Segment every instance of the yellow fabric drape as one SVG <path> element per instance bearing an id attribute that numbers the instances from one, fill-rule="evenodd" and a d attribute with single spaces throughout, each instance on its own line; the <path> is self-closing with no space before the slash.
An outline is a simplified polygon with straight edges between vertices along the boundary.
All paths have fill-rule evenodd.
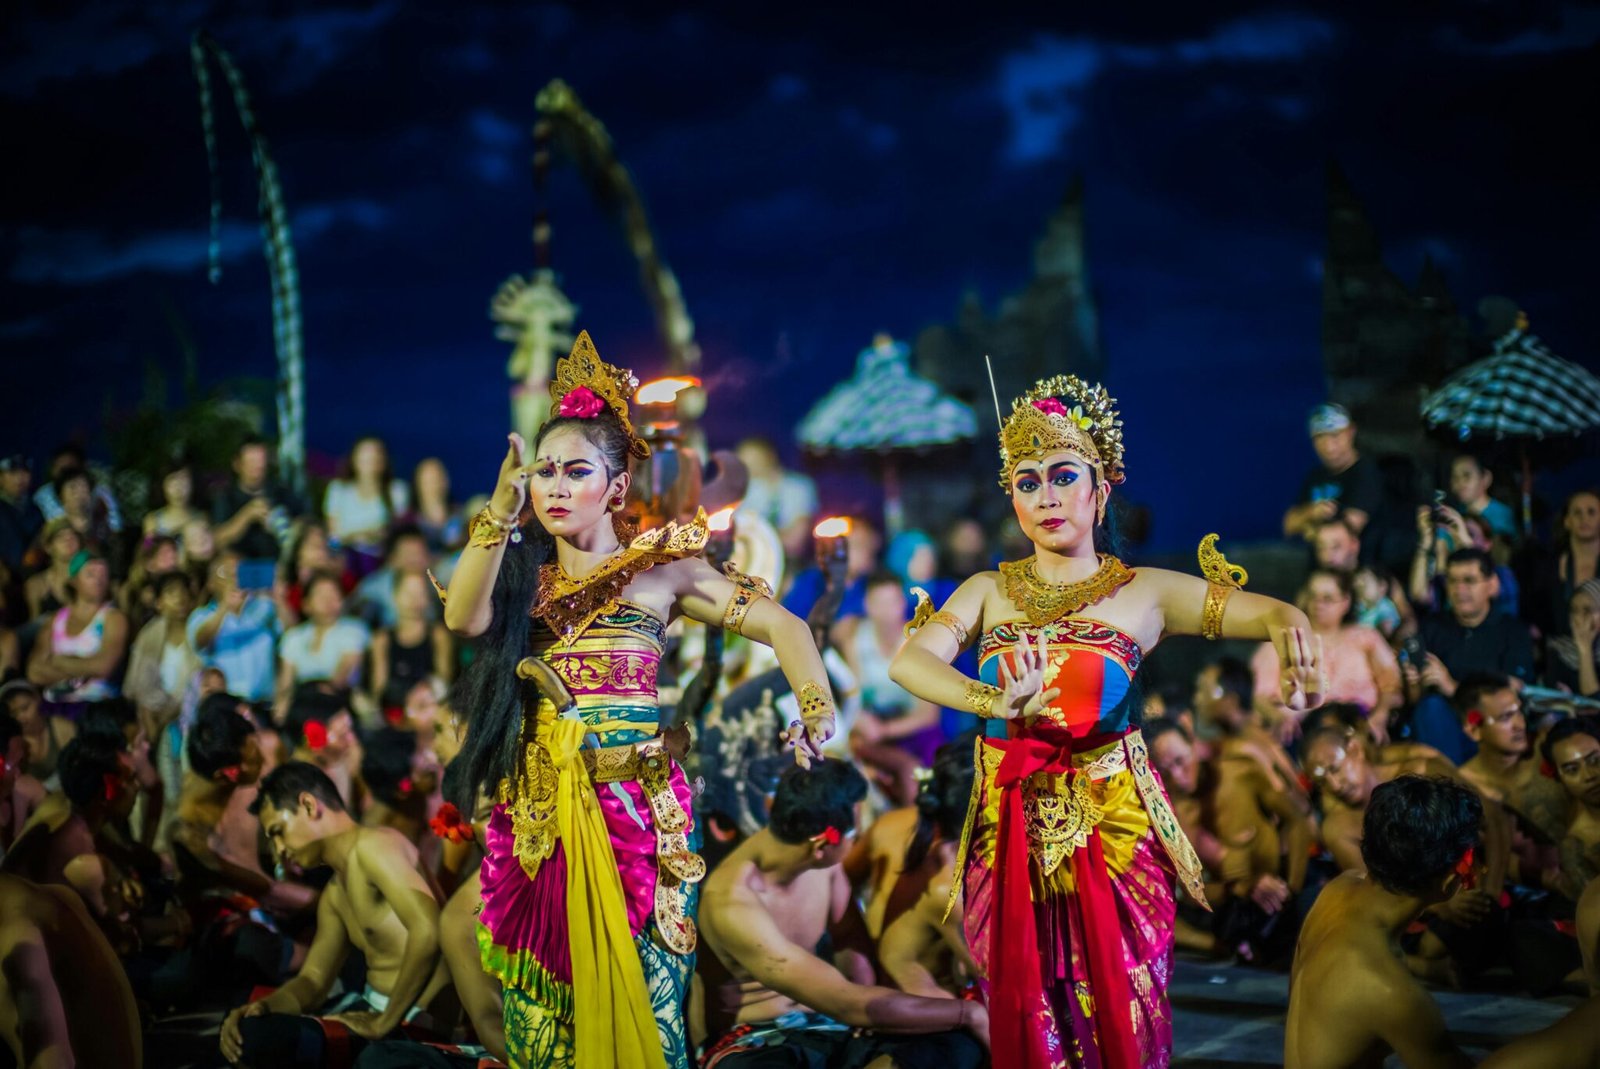
<path id="1" fill-rule="evenodd" d="M 558 768 L 556 815 L 567 863 L 567 916 L 573 978 L 575 1044 L 578 1069 L 618 1066 L 667 1069 L 643 969 L 631 934 L 622 886 L 607 827 L 580 751 L 586 728 L 581 721 L 561 718 L 548 726 L 547 744 Z"/>

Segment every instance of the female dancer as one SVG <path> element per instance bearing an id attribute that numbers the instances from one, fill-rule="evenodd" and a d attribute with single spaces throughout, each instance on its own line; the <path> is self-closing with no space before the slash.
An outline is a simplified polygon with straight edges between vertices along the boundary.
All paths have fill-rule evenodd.
<path id="1" fill-rule="evenodd" d="M 1197 902 L 1204 902 L 1199 863 L 1173 815 L 1137 728 L 1135 676 L 1145 653 L 1167 634 L 1194 634 L 1272 640 L 1279 651 L 1284 701 L 1298 711 L 1321 700 L 1320 659 L 1304 613 L 1286 603 L 1238 592 L 1220 555 L 1203 543 L 1202 563 L 1213 582 L 1157 569 L 1134 569 L 1095 549 L 1111 487 L 1124 479 L 1122 434 L 1113 401 L 1102 389 L 1066 375 L 1041 382 L 1015 404 L 1001 431 L 1002 480 L 1035 555 L 968 579 L 936 614 L 928 604 L 918 615 L 920 626 L 895 660 L 892 676 L 910 691 L 939 705 L 969 708 L 987 721 L 976 749 L 976 776 L 952 900 L 965 889 L 965 931 L 975 959 L 986 975 L 994 1063 L 1010 1068 L 1166 1066 L 1171 1055 L 1171 1021 L 1165 998 L 1173 943 L 1173 870 Z M 970 679 L 948 665 L 974 633 L 979 635 L 979 680 Z M 1015 956 L 1020 947 L 1035 947 L 1033 961 Z"/>
<path id="2" fill-rule="evenodd" d="M 694 887 L 706 869 L 691 847 L 690 788 L 659 731 L 656 679 L 668 622 L 679 613 L 770 645 L 799 698 L 802 717 L 787 732 L 804 767 L 834 731 L 834 707 L 820 656 L 805 624 L 762 595 L 753 579 L 717 572 L 697 556 L 708 536 L 703 512 L 689 525 L 670 524 L 629 539 L 618 521 L 630 483 L 629 458 L 649 455 L 629 421 L 630 372 L 601 362 L 586 332 L 559 364 L 550 390 L 557 412 L 539 431 L 526 458 L 523 441 L 513 433 L 491 502 L 471 522 L 469 541 L 451 581 L 444 617 L 453 632 L 482 640 L 451 701 L 470 721 L 459 760 L 465 762 L 463 811 L 481 788 L 496 804 L 485 836 L 479 942 L 484 968 L 503 982 L 505 1032 L 511 1066 L 689 1067 L 691 1057 L 682 1011 L 696 940 Z M 521 678 L 559 696 L 565 708 L 522 688 Z"/>

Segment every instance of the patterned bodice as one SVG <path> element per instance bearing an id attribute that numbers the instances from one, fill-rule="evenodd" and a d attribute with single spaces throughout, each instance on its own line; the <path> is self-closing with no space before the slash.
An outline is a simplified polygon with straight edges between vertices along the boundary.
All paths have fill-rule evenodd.
<path id="1" fill-rule="evenodd" d="M 1032 728 L 1025 729 L 1020 721 L 986 720 L 985 733 L 990 737 L 1044 736 L 1065 732 L 1076 738 L 1122 733 L 1128 729 L 1134 696 L 1133 681 L 1144 655 L 1132 637 L 1102 621 L 1079 617 L 1066 617 L 1039 627 L 1022 620 L 1003 623 L 985 632 L 979 647 L 979 677 L 988 684 L 999 685 L 999 667 L 1003 656 L 1012 667 L 1012 648 L 1021 636 L 1036 646 L 1042 633 L 1047 650 L 1044 689 L 1060 689 L 1060 693 Z"/>
<path id="2" fill-rule="evenodd" d="M 604 745 L 631 743 L 656 735 L 659 723 L 657 676 L 665 645 L 666 625 L 651 611 L 627 601 L 618 601 L 614 609 L 601 614 L 570 644 L 559 643 L 551 633 L 535 625 L 532 652 L 553 667 L 563 680 L 577 703 L 578 712 Z"/>

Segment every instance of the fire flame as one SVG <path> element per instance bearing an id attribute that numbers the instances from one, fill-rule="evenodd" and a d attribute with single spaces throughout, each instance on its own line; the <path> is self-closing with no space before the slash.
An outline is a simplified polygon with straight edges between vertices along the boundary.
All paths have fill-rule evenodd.
<path id="1" fill-rule="evenodd" d="M 813 535 L 817 538 L 833 538 L 847 536 L 851 530 L 851 520 L 846 517 L 831 517 L 820 522 L 813 528 Z"/>
<path id="2" fill-rule="evenodd" d="M 688 388 L 697 387 L 701 384 L 699 379 L 691 377 L 676 377 L 655 380 L 645 384 L 638 390 L 635 399 L 638 404 L 669 404 L 674 402 L 678 393 Z"/>
<path id="3" fill-rule="evenodd" d="M 730 529 L 737 506 L 730 506 L 713 513 L 707 518 L 708 529 L 713 532 L 724 532 Z"/>

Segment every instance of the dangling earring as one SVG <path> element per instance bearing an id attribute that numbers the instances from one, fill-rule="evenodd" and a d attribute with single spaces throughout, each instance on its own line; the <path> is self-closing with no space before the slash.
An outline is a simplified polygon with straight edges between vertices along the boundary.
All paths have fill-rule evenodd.
<path id="1" fill-rule="evenodd" d="M 612 500 L 608 506 L 611 511 L 618 512 L 622 510 L 625 504 L 623 497 L 617 497 Z"/>

